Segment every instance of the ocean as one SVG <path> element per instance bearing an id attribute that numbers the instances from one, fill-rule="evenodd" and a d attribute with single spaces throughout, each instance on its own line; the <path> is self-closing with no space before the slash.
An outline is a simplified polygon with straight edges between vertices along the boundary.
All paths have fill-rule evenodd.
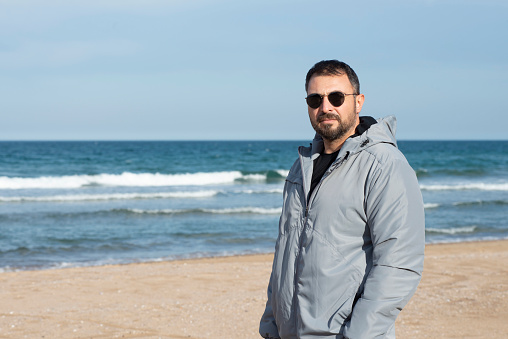
<path id="1" fill-rule="evenodd" d="M 0 142 L 0 272 L 169 260 L 273 252 L 276 238 L 285 176 L 296 158 L 298 145 L 309 145 L 308 141 L 156 141 L 11 142 Z M 504 239 L 508 238 L 508 141 L 399 141 L 399 147 L 417 174 L 425 205 L 427 243 Z"/>

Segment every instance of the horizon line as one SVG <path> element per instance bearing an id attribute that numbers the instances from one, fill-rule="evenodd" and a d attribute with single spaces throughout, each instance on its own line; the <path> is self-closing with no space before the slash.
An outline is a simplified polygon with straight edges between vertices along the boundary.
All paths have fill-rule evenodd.
<path id="1" fill-rule="evenodd" d="M 277 142 L 296 141 L 305 142 L 313 140 L 311 139 L 0 139 L 0 142 L 262 142 L 273 141 Z M 482 142 L 487 141 L 508 141 L 508 139 L 396 139 L 397 142 L 404 141 L 469 141 L 467 142 L 476 141 Z"/>

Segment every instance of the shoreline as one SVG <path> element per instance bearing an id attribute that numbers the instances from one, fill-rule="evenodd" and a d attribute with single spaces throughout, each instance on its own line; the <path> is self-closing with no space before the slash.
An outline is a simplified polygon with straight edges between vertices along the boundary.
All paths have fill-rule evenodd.
<path id="1" fill-rule="evenodd" d="M 0 338 L 234 338 L 260 338 L 256 330 L 266 301 L 266 289 L 271 269 L 273 253 L 197 258 L 168 261 L 21 271 L 7 271 L 0 274 Z M 397 318 L 397 338 L 453 338 L 478 337 L 507 338 L 508 332 L 508 240 L 497 240 L 427 244 L 425 266 L 421 283 L 415 295 Z"/>
<path id="2" fill-rule="evenodd" d="M 115 266 L 119 266 L 143 264 L 152 264 L 199 260 L 204 259 L 215 259 L 236 257 L 264 255 L 273 255 L 274 251 L 269 251 L 265 252 L 221 254 L 208 256 L 200 255 L 177 258 L 166 259 L 162 258 L 158 258 L 142 260 L 133 260 L 124 262 L 92 264 L 77 264 L 61 263 L 60 266 L 43 266 L 31 268 L 5 268 L 0 267 L 0 275 L 8 273 L 40 271 L 53 270 L 63 270 L 77 268 L 93 268 Z M 429 246 L 443 245 L 462 244 L 504 241 L 508 242 L 508 238 L 499 238 L 495 239 L 478 239 L 465 240 L 463 239 L 455 241 L 440 241 L 425 244 L 426 248 Z"/>

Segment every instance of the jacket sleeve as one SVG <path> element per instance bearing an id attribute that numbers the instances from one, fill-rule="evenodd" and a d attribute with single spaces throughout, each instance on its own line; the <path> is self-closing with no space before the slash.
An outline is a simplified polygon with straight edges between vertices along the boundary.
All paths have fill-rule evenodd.
<path id="1" fill-rule="evenodd" d="M 268 300 L 267 301 L 264 313 L 261 318 L 259 330 L 260 335 L 265 338 L 280 338 L 279 335 L 278 330 L 273 313 L 272 306 L 272 292 L 271 285 L 272 277 L 273 273 L 271 274 L 269 283 L 267 291 Z"/>
<path id="2" fill-rule="evenodd" d="M 363 291 L 352 312 L 350 321 L 345 325 L 344 336 L 350 339 L 379 338 L 395 338 L 394 331 L 394 324 L 397 316 L 415 292 L 420 280 L 423 269 L 423 265 L 425 242 L 425 226 L 423 201 L 415 173 L 405 159 L 398 158 L 382 165 L 376 169 L 368 187 L 365 202 L 365 209 L 370 230 L 373 248 L 372 259 L 372 266 L 366 278 Z"/>

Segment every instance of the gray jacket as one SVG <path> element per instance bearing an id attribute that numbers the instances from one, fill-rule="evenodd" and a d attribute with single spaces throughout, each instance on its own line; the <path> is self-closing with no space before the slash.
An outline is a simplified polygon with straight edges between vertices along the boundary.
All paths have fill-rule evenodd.
<path id="1" fill-rule="evenodd" d="M 352 339 L 395 338 L 394 320 L 414 293 L 421 278 L 424 255 L 424 211 L 422 198 L 414 171 L 396 145 L 395 136 L 396 117 L 391 116 L 380 120 L 361 135 L 346 140 L 337 157 L 307 200 L 313 169 L 313 162 L 323 148 L 322 139 L 316 138 L 310 147 L 299 147 L 300 158 L 293 165 L 286 179 L 283 196 L 283 206 L 271 275 L 268 288 L 268 300 L 260 324 L 260 335 L 266 338 L 348 338 Z"/>

